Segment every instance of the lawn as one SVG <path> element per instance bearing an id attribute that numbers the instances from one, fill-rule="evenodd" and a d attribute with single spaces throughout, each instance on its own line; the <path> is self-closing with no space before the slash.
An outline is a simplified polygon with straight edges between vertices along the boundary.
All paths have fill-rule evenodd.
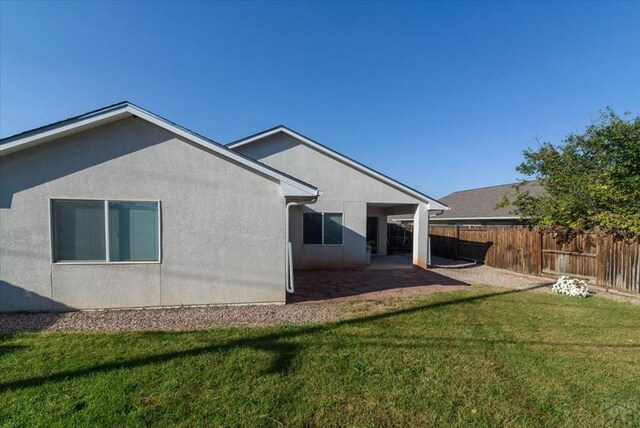
<path id="1" fill-rule="evenodd" d="M 371 312 L 364 312 L 350 320 L 331 324 L 266 328 L 230 328 L 188 332 L 25 334 L 0 336 L 0 426 L 149 426 L 432 426 L 638 426 L 640 422 L 640 306 L 597 298 L 579 299 L 537 292 L 510 292 L 483 286 L 468 291 L 436 293 Z"/>

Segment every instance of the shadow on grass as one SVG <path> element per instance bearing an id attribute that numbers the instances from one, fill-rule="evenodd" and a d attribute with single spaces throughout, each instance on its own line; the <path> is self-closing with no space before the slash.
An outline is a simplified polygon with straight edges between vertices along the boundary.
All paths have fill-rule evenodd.
<path id="1" fill-rule="evenodd" d="M 26 348 L 26 346 L 20 345 L 0 345 L 0 357 L 11 352 L 24 349 Z"/>
<path id="2" fill-rule="evenodd" d="M 461 347 L 465 348 L 470 344 L 474 344 L 490 346 L 501 345 L 512 345 L 577 348 L 612 349 L 632 349 L 636 348 L 640 349 L 640 344 L 633 344 L 601 343 L 597 344 L 591 343 L 569 342 L 541 341 L 525 340 L 480 339 L 447 337 L 409 336 L 396 336 L 393 344 L 389 344 L 375 336 L 370 336 L 368 342 L 366 337 L 358 336 L 360 347 L 367 346 L 374 346 L 384 348 L 400 347 L 408 349 L 421 348 L 439 346 L 448 348 L 453 347 Z M 350 345 L 343 346 L 337 345 L 336 348 L 345 348 Z M 322 345 L 322 343 L 315 343 Z"/>
<path id="3" fill-rule="evenodd" d="M 410 314 L 432 309 L 468 303 L 504 295 L 523 292 L 543 287 L 544 284 L 523 289 L 504 291 L 484 294 L 443 301 L 385 312 L 327 324 L 303 326 L 272 333 L 260 335 L 256 337 L 230 340 L 225 343 L 204 346 L 181 351 L 177 351 L 120 361 L 116 361 L 85 368 L 60 372 L 47 375 L 0 383 L 0 392 L 23 388 L 40 386 L 44 383 L 66 381 L 93 374 L 109 372 L 114 370 L 129 369 L 152 364 L 159 364 L 179 358 L 197 356 L 214 352 L 220 352 L 237 348 L 250 348 L 256 350 L 266 351 L 274 355 L 274 360 L 264 374 L 277 373 L 286 373 L 291 370 L 294 359 L 304 347 L 299 344 L 283 343 L 282 340 L 289 339 L 322 332 L 341 326 L 356 325 L 364 323 L 387 319 L 402 315 Z M 382 345 L 378 342 L 370 344 L 374 346 Z M 565 344 L 569 346 L 581 346 L 576 344 Z M 450 340 L 445 337 L 438 340 Z M 536 344 L 545 345 L 544 341 Z M 527 342 L 513 342 L 517 343 L 529 343 Z M 603 345 L 611 347 L 616 345 Z"/>

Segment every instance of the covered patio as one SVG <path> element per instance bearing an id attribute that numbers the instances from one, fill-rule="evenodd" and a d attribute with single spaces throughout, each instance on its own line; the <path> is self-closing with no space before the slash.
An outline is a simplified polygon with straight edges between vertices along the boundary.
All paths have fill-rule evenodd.
<path id="1" fill-rule="evenodd" d="M 418 269 L 412 265 L 411 253 L 401 255 L 373 256 L 371 264 L 365 268 L 314 270 L 300 270 L 295 272 L 295 292 L 287 296 L 287 303 L 301 303 L 335 301 L 370 300 L 384 300 L 421 294 L 436 291 L 445 291 L 466 288 L 468 284 L 429 270 Z"/>
<path id="2" fill-rule="evenodd" d="M 382 265 L 388 268 L 392 266 L 399 267 L 415 265 L 426 269 L 428 262 L 428 220 L 429 208 L 424 204 L 366 203 L 367 215 L 366 244 L 373 247 L 373 252 L 372 262 L 369 268 L 379 269 Z M 406 260 L 395 258 L 391 253 L 393 242 L 389 242 L 388 227 L 390 216 L 400 216 L 411 219 L 411 227 L 406 233 L 411 235 L 411 246 L 403 250 L 410 250 L 404 254 Z"/>

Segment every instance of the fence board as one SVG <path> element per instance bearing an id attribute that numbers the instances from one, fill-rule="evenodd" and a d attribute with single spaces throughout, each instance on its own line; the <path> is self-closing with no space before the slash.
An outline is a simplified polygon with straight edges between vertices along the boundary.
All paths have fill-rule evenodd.
<path id="1" fill-rule="evenodd" d="M 539 275 L 541 271 L 540 234 L 537 230 L 532 230 L 523 226 L 489 226 L 488 239 L 491 245 L 485 263 L 491 266 L 526 274 Z"/>
<path id="2" fill-rule="evenodd" d="M 387 247 L 389 252 L 394 251 L 411 251 L 412 247 L 412 227 L 408 226 L 403 226 L 395 224 L 388 224 L 387 231 Z"/>
<path id="3" fill-rule="evenodd" d="M 442 257 L 452 259 L 458 259 L 458 228 L 455 226 L 431 226 L 430 228 L 431 246 L 433 254 Z M 433 248 L 437 248 L 437 252 L 433 252 Z"/>
<path id="4" fill-rule="evenodd" d="M 599 237 L 597 264 L 597 282 L 615 288 L 630 292 L 640 293 L 640 244 L 636 242 L 615 241 L 610 235 L 604 235 Z"/>
<path id="5" fill-rule="evenodd" d="M 611 236 L 596 232 L 580 234 L 566 241 L 562 241 L 552 234 L 524 226 L 484 226 L 478 227 L 439 225 L 430 227 L 431 249 L 433 255 L 448 258 L 456 258 L 471 259 L 483 262 L 490 266 L 526 274 L 559 276 L 563 274 L 584 278 L 604 287 L 610 287 L 629 292 L 640 293 L 640 242 L 617 241 Z"/>
<path id="6" fill-rule="evenodd" d="M 458 229 L 458 258 L 463 259 L 472 260 L 482 262 L 484 261 L 487 252 L 490 246 L 487 240 L 487 227 L 463 227 Z"/>

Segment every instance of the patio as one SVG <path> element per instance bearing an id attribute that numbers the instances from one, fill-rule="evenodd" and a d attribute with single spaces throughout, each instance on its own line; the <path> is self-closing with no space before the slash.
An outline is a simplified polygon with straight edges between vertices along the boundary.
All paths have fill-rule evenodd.
<path id="1" fill-rule="evenodd" d="M 467 287 L 469 284 L 435 272 L 431 270 L 426 271 L 412 266 L 410 255 L 392 255 L 390 256 L 373 256 L 371 264 L 367 268 L 357 269 L 322 270 L 301 270 L 295 272 L 295 293 L 287 295 L 287 303 L 321 302 L 328 301 L 336 302 L 358 300 L 385 300 L 400 297 L 404 297 L 436 291 L 454 290 Z"/>

